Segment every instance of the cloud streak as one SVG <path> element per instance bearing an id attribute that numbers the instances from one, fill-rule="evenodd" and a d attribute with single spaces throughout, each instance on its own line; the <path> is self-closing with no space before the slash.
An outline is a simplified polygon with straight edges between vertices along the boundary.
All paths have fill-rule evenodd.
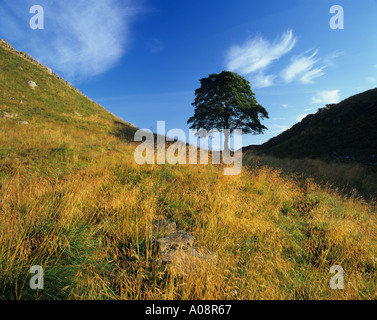
<path id="1" fill-rule="evenodd" d="M 317 92 L 316 96 L 312 97 L 311 102 L 313 104 L 334 104 L 340 102 L 340 94 L 339 96 L 340 90 L 338 89 L 334 90 L 326 90 L 318 92 Z"/>
<path id="2" fill-rule="evenodd" d="M 280 38 L 272 42 L 259 37 L 247 41 L 242 45 L 238 45 L 232 46 L 226 54 L 226 65 L 228 70 L 240 73 L 246 75 L 250 75 L 255 82 L 255 86 L 262 87 L 271 86 L 277 76 L 273 75 L 266 75 L 265 72 L 270 65 L 292 50 L 296 43 L 296 39 L 293 35 L 292 29 L 284 32 Z"/>
<path id="3" fill-rule="evenodd" d="M 307 52 L 301 55 L 292 57 L 291 60 L 291 64 L 286 67 L 282 72 L 281 75 L 283 79 L 287 84 L 296 80 L 297 80 L 303 84 L 311 84 L 315 78 L 325 75 L 323 71 L 325 67 L 315 68 L 315 66 L 319 60 L 315 58 L 318 52 L 318 49 L 312 54 L 307 56 Z"/>
<path id="4" fill-rule="evenodd" d="M 28 0 L 21 3 L 17 1 L 5 0 L 8 10 L 1 14 L 6 14 L 5 21 L 17 22 L 19 27 L 13 30 L 8 37 L 17 41 L 33 56 L 42 63 L 46 64 L 64 77 L 71 81 L 79 80 L 104 73 L 116 65 L 116 64 L 125 53 L 129 39 L 129 30 L 130 22 L 138 11 L 133 9 L 129 1 L 110 0 L 104 1 L 71 0 L 50 2 L 44 1 L 40 2 L 45 12 L 45 30 L 29 30 L 29 20 L 32 15 L 28 14 L 30 7 L 34 3 Z M 7 35 L 2 22 L 0 24 L 3 34 Z"/>
<path id="5" fill-rule="evenodd" d="M 278 73 L 274 73 L 268 72 L 268 68 L 285 55 L 286 55 L 295 47 L 297 40 L 293 34 L 292 30 L 287 30 L 279 38 L 274 41 L 269 41 L 261 37 L 257 37 L 250 39 L 241 45 L 234 45 L 226 53 L 225 63 L 228 70 L 239 73 L 247 77 L 254 88 L 263 88 L 275 85 L 278 79 L 285 83 L 298 82 L 302 84 L 312 84 L 316 78 L 323 76 L 325 74 L 324 69 L 327 67 L 326 60 L 329 66 L 335 66 L 334 60 L 340 56 L 343 52 L 333 52 L 324 59 L 325 66 L 318 67 L 317 65 L 320 61 L 317 57 L 318 51 L 309 50 L 300 55 L 292 56 L 289 64 Z"/>

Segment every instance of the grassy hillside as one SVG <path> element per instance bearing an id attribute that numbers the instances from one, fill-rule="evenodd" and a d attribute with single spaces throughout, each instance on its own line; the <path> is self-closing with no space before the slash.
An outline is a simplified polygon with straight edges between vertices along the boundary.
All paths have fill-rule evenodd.
<path id="1" fill-rule="evenodd" d="M 10 50 L 0 47 L 0 111 L 8 114 L 0 121 L 0 299 L 377 299 L 377 221 L 375 207 L 356 197 L 345 197 L 330 189 L 319 186 L 310 179 L 304 181 L 282 175 L 280 171 L 267 166 L 245 166 L 239 176 L 223 176 L 223 167 L 212 165 L 136 165 L 133 155 L 135 146 L 130 140 L 135 129 L 109 113 L 39 65 Z M 176 222 L 179 229 L 190 232 L 198 243 L 216 253 L 219 258 L 216 265 L 183 278 L 159 266 L 150 248 L 152 221 L 159 218 L 168 218 Z M 331 290 L 329 268 L 336 264 L 345 269 L 345 290 Z M 32 265 L 42 265 L 45 271 L 44 290 L 32 291 L 29 286 Z M 29 79 L 38 85 L 33 91 L 28 84 Z"/>

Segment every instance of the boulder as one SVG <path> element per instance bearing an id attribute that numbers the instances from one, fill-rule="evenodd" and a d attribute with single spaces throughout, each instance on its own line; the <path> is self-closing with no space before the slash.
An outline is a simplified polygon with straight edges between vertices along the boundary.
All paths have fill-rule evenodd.
<path id="1" fill-rule="evenodd" d="M 181 277 L 186 277 L 195 274 L 200 271 L 201 272 L 206 271 L 208 267 L 213 266 L 213 264 L 217 262 L 217 255 L 204 247 L 193 247 L 195 239 L 191 234 L 181 230 L 165 237 L 156 239 L 152 241 L 152 246 L 156 255 L 158 255 L 157 262 L 160 265 L 164 266 L 167 271 L 176 276 Z M 159 222 L 155 221 L 155 226 L 161 225 L 166 227 L 167 225 L 171 226 L 171 231 L 176 224 L 167 224 L 167 220 L 160 220 Z"/>
<path id="2" fill-rule="evenodd" d="M 164 238 L 160 238 L 153 240 L 152 245 L 156 247 L 156 248 L 160 253 L 164 253 L 168 251 L 169 250 L 180 249 L 189 247 L 193 245 L 195 239 L 194 236 L 193 236 L 188 233 L 181 230 L 171 235 Z"/>
<path id="3" fill-rule="evenodd" d="M 29 80 L 28 83 L 29 86 L 34 90 L 36 88 L 37 84 L 33 81 Z"/>

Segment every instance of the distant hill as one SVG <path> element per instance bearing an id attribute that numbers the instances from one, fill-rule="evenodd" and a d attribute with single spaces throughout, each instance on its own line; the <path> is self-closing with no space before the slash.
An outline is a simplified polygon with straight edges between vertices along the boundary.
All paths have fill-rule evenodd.
<path id="1" fill-rule="evenodd" d="M 328 160 L 335 159 L 342 161 L 360 161 L 366 164 L 377 165 L 377 88 L 353 96 L 337 104 L 328 105 L 324 108 L 319 109 L 317 113 L 306 116 L 303 120 L 284 132 L 261 145 L 254 145 L 244 148 L 245 149 L 282 158 L 284 157 L 295 158 L 320 158 Z"/>

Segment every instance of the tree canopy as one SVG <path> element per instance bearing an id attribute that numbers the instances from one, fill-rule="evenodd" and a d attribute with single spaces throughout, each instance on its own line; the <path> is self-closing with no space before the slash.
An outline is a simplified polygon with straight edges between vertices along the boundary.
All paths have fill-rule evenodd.
<path id="1" fill-rule="evenodd" d="M 224 71 L 219 74 L 214 73 L 200 80 L 201 86 L 195 92 L 195 100 L 193 104 L 195 111 L 194 115 L 188 119 L 187 123 L 191 125 L 190 129 L 202 130 L 203 129 L 209 131 L 215 129 L 219 130 L 227 129 L 231 135 L 237 129 L 242 129 L 243 133 L 262 134 L 267 128 L 261 124 L 261 119 L 268 118 L 268 111 L 258 103 L 248 81 L 241 76 L 235 73 L 227 71 Z"/>

